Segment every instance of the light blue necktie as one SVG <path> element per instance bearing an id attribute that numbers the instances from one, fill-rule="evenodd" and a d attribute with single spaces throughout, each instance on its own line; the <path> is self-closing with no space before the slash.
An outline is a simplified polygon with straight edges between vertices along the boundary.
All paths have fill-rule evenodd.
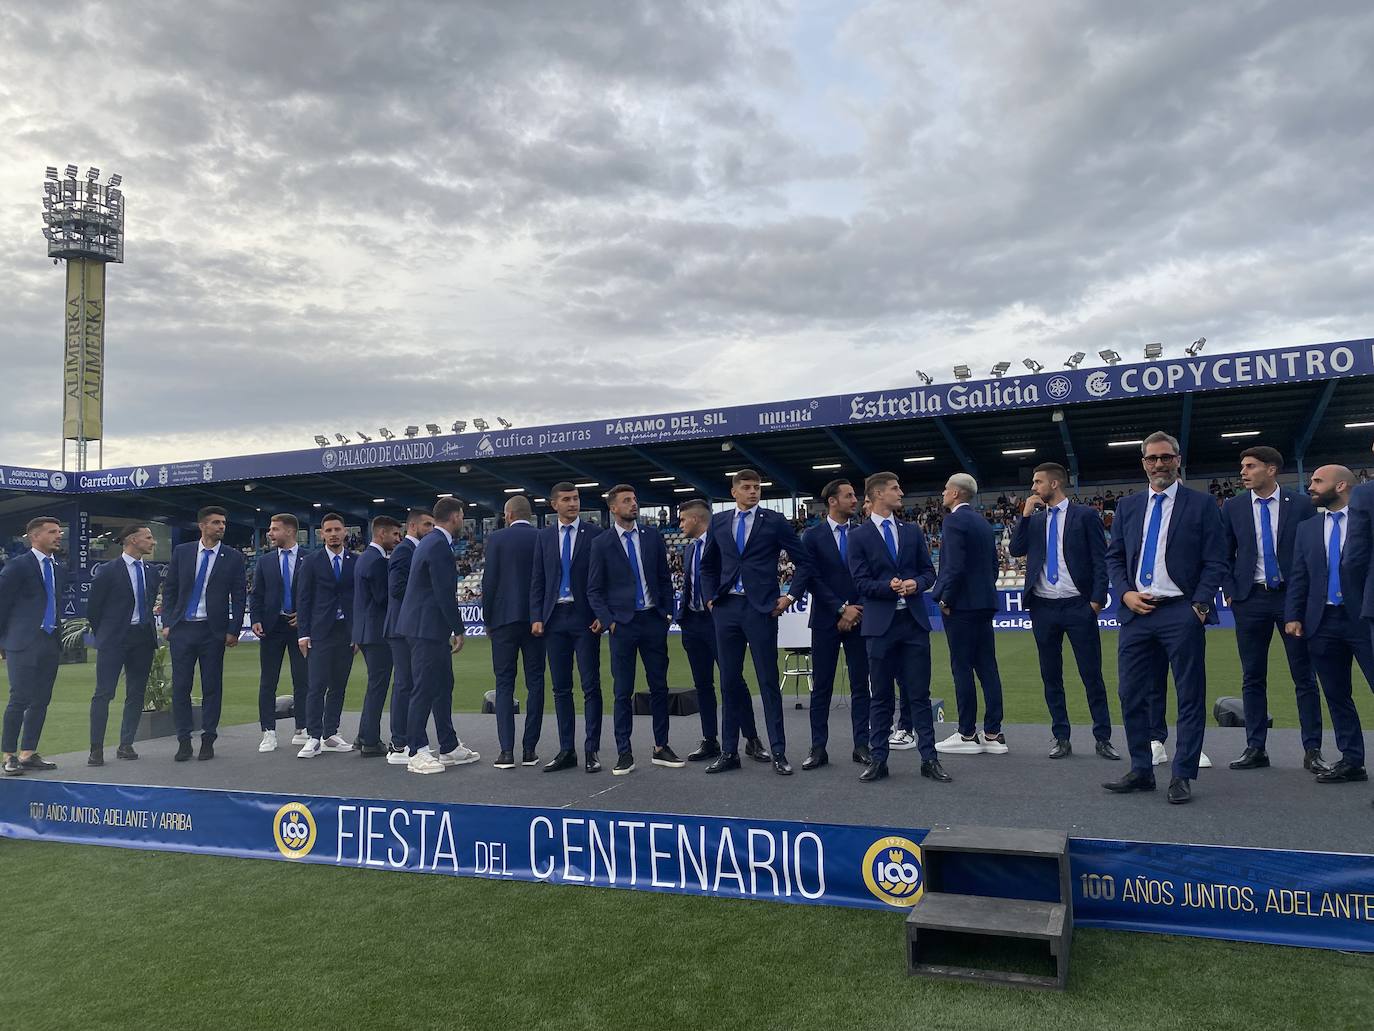
<path id="1" fill-rule="evenodd" d="M 56 614 L 55 580 L 52 560 L 50 556 L 46 556 L 43 560 L 43 575 L 46 597 L 42 628 L 44 633 L 51 634 L 55 631 L 57 623 Z"/>
<path id="2" fill-rule="evenodd" d="M 571 598 L 571 537 L 574 527 L 569 525 L 561 527 L 562 536 L 561 553 L 561 563 L 562 573 L 560 585 L 560 598 Z"/>
<path id="3" fill-rule="evenodd" d="M 739 593 L 744 593 L 742 578 L 742 557 L 746 547 L 747 539 L 747 522 L 750 517 L 750 512 L 746 511 L 739 514 L 737 521 L 735 538 L 738 552 L 741 558 L 737 579 L 734 590 Z"/>
<path id="4" fill-rule="evenodd" d="M 702 600 L 700 582 L 704 535 L 694 542 L 694 547 L 692 567 L 692 607 L 698 610 L 702 608 Z"/>
<path id="5" fill-rule="evenodd" d="M 636 610 L 643 610 L 646 606 L 646 599 L 640 573 L 640 566 L 634 543 L 634 538 L 636 531 L 632 529 L 626 532 L 623 536 L 625 546 L 635 585 L 636 597 Z"/>
<path id="6" fill-rule="evenodd" d="M 1059 553 L 1058 528 L 1059 508 L 1055 506 L 1050 509 L 1050 518 L 1048 527 L 1046 573 L 1047 581 L 1051 584 L 1057 584 L 1059 580 Z"/>
<path id="7" fill-rule="evenodd" d="M 841 524 L 838 528 L 838 550 L 843 563 L 846 567 L 848 566 L 847 533 L 848 528 L 846 524 Z"/>
<path id="8" fill-rule="evenodd" d="M 183 615 L 184 619 L 195 620 L 205 588 L 208 573 L 208 569 L 213 552 L 208 549 L 201 551 L 201 560 L 193 584 L 191 595 Z"/>
<path id="9" fill-rule="evenodd" d="M 1163 504 L 1167 497 L 1165 493 L 1156 493 L 1153 498 L 1154 505 L 1151 513 L 1142 555 L 1140 581 L 1140 586 L 1147 587 L 1153 585 L 1154 571 L 1162 521 Z"/>
<path id="10" fill-rule="evenodd" d="M 294 604 L 290 560 L 290 554 L 289 550 L 282 550 L 281 555 L 281 574 L 283 582 L 283 591 L 282 612 L 294 612 Z"/>
<path id="11" fill-rule="evenodd" d="M 1328 545 L 1328 573 L 1327 604 L 1338 605 L 1342 604 L 1343 597 L 1340 580 L 1341 540 L 1340 529 L 1345 512 L 1329 512 L 1331 527 Z"/>
<path id="12" fill-rule="evenodd" d="M 897 544 L 893 534 L 891 520 L 883 520 L 882 525 L 883 533 L 887 549 L 895 564 L 898 558 Z"/>
<path id="13" fill-rule="evenodd" d="M 1264 572 L 1266 585 L 1271 588 L 1277 588 L 1281 581 L 1275 549 L 1272 523 L 1269 505 L 1275 498 L 1261 499 L 1260 520 Z"/>
<path id="14" fill-rule="evenodd" d="M 142 560 L 136 560 L 134 564 L 136 607 L 139 625 L 146 624 L 148 620 L 145 577 Z"/>

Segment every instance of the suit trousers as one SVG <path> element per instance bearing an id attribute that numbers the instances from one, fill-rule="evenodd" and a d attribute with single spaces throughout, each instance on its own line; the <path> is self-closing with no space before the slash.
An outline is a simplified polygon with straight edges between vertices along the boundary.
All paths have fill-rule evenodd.
<path id="1" fill-rule="evenodd" d="M 680 624 L 682 645 L 686 653 L 697 698 L 703 740 L 715 740 L 718 736 L 718 708 L 715 684 L 718 650 L 715 626 L 710 612 L 685 609 Z M 752 703 L 748 698 L 736 714 L 741 734 L 747 741 L 758 737 Z"/>
<path id="2" fill-rule="evenodd" d="M 434 718 L 439 753 L 447 753 L 457 747 L 459 741 L 452 724 L 452 697 L 454 682 L 450 641 L 411 637 L 406 639 L 411 677 L 411 686 L 406 731 L 406 746 L 413 757 L 427 742 L 425 728 L 432 714 Z"/>
<path id="3" fill-rule="evenodd" d="M 560 751 L 575 750 L 575 707 L 573 691 L 573 664 L 576 659 L 584 705 L 584 749 L 588 752 L 600 752 L 603 700 L 600 669 L 601 652 L 600 637 L 589 629 L 589 625 L 574 617 L 574 605 L 557 603 L 543 631 L 552 688 L 553 700 L 558 730 Z"/>
<path id="4" fill-rule="evenodd" d="M 865 637 L 871 692 L 869 715 L 868 740 L 873 762 L 886 762 L 889 752 L 889 736 L 892 730 L 895 695 L 894 681 L 901 683 L 909 699 L 915 735 L 923 760 L 937 759 L 930 699 L 931 663 L 930 634 L 908 615 L 898 612 L 884 635 Z"/>
<path id="5" fill-rule="evenodd" d="M 869 722 L 870 699 L 868 654 L 866 644 L 858 629 L 842 632 L 834 624 L 811 628 L 811 653 L 812 683 L 809 707 L 812 748 L 827 748 L 829 728 L 829 718 L 834 685 L 840 653 L 844 653 L 850 684 L 850 711 L 854 748 L 870 745 Z M 909 701 L 904 687 L 903 700 L 909 718 Z"/>
<path id="6" fill-rule="evenodd" d="M 1203 624 L 1185 599 L 1166 600 L 1147 616 L 1136 615 L 1121 625 L 1118 641 L 1118 677 L 1123 719 L 1133 770 L 1146 776 L 1153 777 L 1150 742 L 1157 728 L 1151 726 L 1162 710 L 1159 688 L 1160 660 L 1166 660 L 1175 680 L 1177 700 L 1177 740 L 1173 763 L 1173 777 L 1196 779 L 1205 728 L 1206 700 L 1205 636 Z"/>
<path id="7" fill-rule="evenodd" d="M 157 646 L 154 626 L 150 623 L 128 626 L 120 642 L 98 650 L 96 662 L 96 689 L 90 705 L 90 740 L 92 749 L 103 747 L 108 718 L 109 705 L 115 694 L 121 672 L 125 677 L 125 698 L 119 736 L 119 746 L 132 746 L 141 717 L 148 678 Z"/>
<path id="8" fill-rule="evenodd" d="M 1068 740 L 1071 732 L 1063 676 L 1063 640 L 1068 637 L 1080 678 L 1083 683 L 1092 720 L 1094 737 L 1099 742 L 1109 742 L 1111 737 L 1111 717 L 1102 670 L 1101 643 L 1097 617 L 1087 599 L 1081 597 L 1061 599 L 1036 597 L 1030 610 L 1045 698 L 1055 740 Z"/>
<path id="9" fill-rule="evenodd" d="M 741 595 L 729 594 L 715 601 L 712 611 L 721 679 L 721 749 L 729 755 L 737 752 L 741 726 L 740 714 L 753 703 L 744 677 L 744 661 L 746 646 L 752 657 L 771 747 L 774 754 L 785 751 L 785 735 L 777 656 L 778 619 L 767 613 L 759 612 Z"/>
<path id="10" fill-rule="evenodd" d="M 532 635 L 529 622 L 515 622 L 488 628 L 495 681 L 495 706 L 500 751 L 514 751 L 514 701 L 517 664 L 523 662 L 526 691 L 526 710 L 522 740 L 523 749 L 532 751 L 537 745 L 541 732 L 544 703 L 544 679 L 545 647 L 543 640 Z"/>
<path id="11" fill-rule="evenodd" d="M 353 652 L 345 620 L 338 619 L 322 634 L 312 634 L 308 658 L 309 690 L 306 731 L 311 738 L 327 738 L 337 734 L 343 708 L 345 694 L 353 662 Z"/>
<path id="12" fill-rule="evenodd" d="M 1235 633 L 1242 673 L 1242 697 L 1248 747 L 1264 750 L 1266 744 L 1268 711 L 1267 690 L 1268 659 L 1272 637 L 1276 629 L 1286 651 L 1287 662 L 1293 680 L 1304 749 L 1320 749 L 1323 727 L 1320 692 L 1308 652 L 1307 640 L 1284 634 L 1285 590 L 1269 591 L 1257 584 L 1245 601 L 1234 600 L 1232 606 L 1235 623 Z"/>
<path id="13" fill-rule="evenodd" d="M 988 735 L 1000 734 L 1003 716 L 1002 686 L 996 658 L 992 610 L 956 610 L 943 617 L 958 712 L 959 732 L 966 737 L 971 737 L 976 730 L 978 701 L 974 675 L 981 684 L 985 703 L 984 730 Z M 919 701 L 912 699 L 913 709 L 919 709 Z"/>
<path id="14" fill-rule="evenodd" d="M 360 644 L 359 649 L 363 656 L 367 672 L 367 683 L 363 704 L 361 709 L 358 739 L 361 744 L 378 746 L 382 744 L 381 729 L 381 718 L 391 684 L 393 668 L 392 652 L 388 643 Z"/>
<path id="15" fill-rule="evenodd" d="M 1308 650 L 1330 712 L 1336 743 L 1345 761 L 1352 766 L 1364 767 L 1365 759 L 1361 722 L 1353 700 L 1353 676 L 1352 663 L 1358 663 L 1368 685 L 1374 688 L 1374 647 L 1363 621 L 1350 617 L 1344 607 L 1327 605 L 1317 631 L 1308 638 Z"/>
<path id="16" fill-rule="evenodd" d="M 36 750 L 51 699 L 59 663 L 61 648 L 57 633 L 45 634 L 40 631 L 34 644 L 26 649 L 8 651 L 6 658 L 10 688 L 9 697 L 3 719 L 3 729 L 0 733 L 0 751 L 7 753 Z"/>
<path id="17" fill-rule="evenodd" d="M 213 631 L 207 621 L 183 621 L 170 628 L 168 639 L 172 669 L 172 710 L 178 740 L 190 740 L 193 728 L 191 696 L 197 665 L 199 669 L 202 702 L 201 731 L 202 742 L 213 742 L 216 737 L 222 702 L 224 656 L 226 648 L 226 634 Z"/>
<path id="18" fill-rule="evenodd" d="M 387 638 L 393 665 L 393 683 L 390 713 L 391 744 L 395 750 L 405 750 L 410 746 L 409 733 L 410 708 L 416 691 L 411 645 L 405 637 Z M 440 696 L 433 699 L 430 710 L 435 721 L 437 738 L 454 746 L 458 739 L 453 725 L 451 707 L 452 679 L 450 675 L 447 705 Z M 422 723 L 414 745 L 416 749 L 428 746 L 427 718 Z"/>
<path id="19" fill-rule="evenodd" d="M 614 699 L 613 706 L 614 734 L 618 753 L 630 752 L 633 723 L 633 698 L 636 680 L 637 659 L 643 662 L 650 700 L 653 737 L 656 747 L 667 745 L 669 735 L 668 662 L 667 641 L 668 621 L 657 608 L 638 611 L 630 622 L 616 624 L 609 640 Z"/>
<path id="20" fill-rule="evenodd" d="M 299 650 L 297 629 L 282 616 L 260 641 L 259 650 L 260 677 L 258 694 L 260 722 L 262 731 L 276 730 L 276 696 L 278 691 L 283 657 L 287 658 L 292 684 L 294 722 L 297 730 L 304 730 L 307 722 L 309 687 L 308 660 Z"/>

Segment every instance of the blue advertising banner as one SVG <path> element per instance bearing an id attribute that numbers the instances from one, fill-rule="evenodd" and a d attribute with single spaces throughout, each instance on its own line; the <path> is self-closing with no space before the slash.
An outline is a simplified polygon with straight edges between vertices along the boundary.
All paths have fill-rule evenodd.
<path id="1" fill-rule="evenodd" d="M 0 786 L 0 836 L 332 865 L 813 904 L 904 910 L 923 896 L 922 830 L 678 815 L 364 799 L 27 780 Z M 1374 952 L 1374 856 L 1075 839 L 1071 842 L 1075 919 L 1078 925 Z M 1002 897 L 1041 897 L 1044 879 L 1027 872 L 1024 879 L 1005 865 L 968 868 L 966 890 Z"/>

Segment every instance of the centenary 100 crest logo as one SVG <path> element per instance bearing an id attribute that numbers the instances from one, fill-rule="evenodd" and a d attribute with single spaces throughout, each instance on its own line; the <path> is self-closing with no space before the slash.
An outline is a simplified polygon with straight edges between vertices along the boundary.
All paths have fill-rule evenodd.
<path id="1" fill-rule="evenodd" d="M 863 859 L 863 878 L 870 892 L 881 901 L 896 907 L 911 907 L 922 897 L 924 887 L 919 846 L 906 838 L 895 835 L 878 839 L 868 850 Z"/>
<path id="2" fill-rule="evenodd" d="M 293 801 L 282 805 L 276 812 L 273 823 L 273 832 L 276 845 L 283 856 L 292 859 L 304 858 L 312 849 L 317 837 L 317 828 L 310 810 L 302 803 Z"/>

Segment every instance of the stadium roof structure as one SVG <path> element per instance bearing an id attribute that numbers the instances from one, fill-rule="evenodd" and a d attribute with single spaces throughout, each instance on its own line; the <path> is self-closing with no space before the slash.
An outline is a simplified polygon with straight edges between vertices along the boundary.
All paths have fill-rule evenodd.
<path id="1" fill-rule="evenodd" d="M 1063 461 L 1081 485 L 1140 478 L 1138 440 L 1160 428 L 1179 437 L 1191 479 L 1236 472 L 1242 448 L 1264 442 L 1284 452 L 1291 473 L 1328 461 L 1366 465 L 1374 432 L 1374 338 L 890 389 L 644 416 L 614 414 L 597 420 L 83 472 L 0 467 L 0 514 L 33 505 L 35 495 L 58 495 L 140 518 L 186 519 L 202 504 L 221 503 L 236 521 L 260 525 L 272 511 L 294 511 L 304 521 L 328 509 L 364 518 L 452 494 L 488 513 L 497 511 L 512 492 L 542 500 L 557 481 L 576 482 L 587 495 L 599 495 L 619 481 L 636 486 L 642 506 L 669 507 L 690 497 L 729 499 L 729 473 L 746 465 L 763 473 L 766 498 L 809 497 L 834 476 L 856 479 L 881 468 L 897 471 L 907 492 L 934 492 L 953 471 L 968 470 L 987 488 L 1027 484 L 1034 464 Z"/>

